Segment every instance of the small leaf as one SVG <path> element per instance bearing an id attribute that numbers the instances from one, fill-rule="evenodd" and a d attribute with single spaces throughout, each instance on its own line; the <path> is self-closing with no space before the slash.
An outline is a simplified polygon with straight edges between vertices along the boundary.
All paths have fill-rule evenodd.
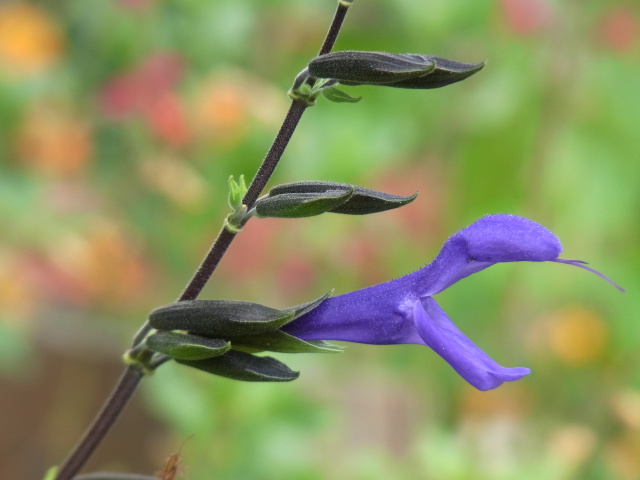
<path id="1" fill-rule="evenodd" d="M 334 79 L 343 84 L 360 85 L 383 85 L 428 74 L 435 68 L 435 63 L 421 55 L 409 54 L 396 54 L 385 52 L 355 51 L 344 51 L 331 53 L 317 57 L 311 60 L 308 66 L 309 73 L 314 77 Z"/>
<path id="2" fill-rule="evenodd" d="M 221 356 L 199 361 L 189 361 L 177 360 L 177 362 L 203 371 L 235 380 L 261 382 L 282 382 L 295 380 L 299 376 L 299 372 L 295 372 L 283 363 L 271 357 L 262 357 L 239 351 L 231 350 Z"/>
<path id="3" fill-rule="evenodd" d="M 58 466 L 51 466 L 45 473 L 45 477 L 44 475 L 43 480 L 54 480 L 57 475 L 58 471 Z"/>
<path id="4" fill-rule="evenodd" d="M 272 188 L 266 198 L 272 197 L 276 198 L 279 196 L 289 194 L 299 194 L 322 193 L 328 191 L 336 191 L 349 189 L 353 189 L 353 194 L 343 203 L 331 209 L 330 212 L 335 213 L 357 215 L 371 214 L 400 207 L 411 202 L 417 197 L 417 193 L 410 196 L 406 196 L 392 195 L 353 185 L 335 182 L 317 181 L 309 181 L 305 182 L 299 182 L 281 185 Z"/>
<path id="5" fill-rule="evenodd" d="M 152 311 L 149 317 L 149 321 L 152 327 L 158 330 L 183 330 L 193 334 L 213 338 L 224 338 L 228 336 L 235 336 L 256 334 L 276 330 L 293 319 L 293 312 L 273 309 L 259 304 L 240 301 L 216 300 L 193 300 L 179 302 L 160 307 Z"/>
<path id="6" fill-rule="evenodd" d="M 109 472 L 96 472 L 92 473 L 74 476 L 72 480 L 159 480 L 159 478 L 155 476 L 137 474 L 131 473 Z"/>
<path id="7" fill-rule="evenodd" d="M 306 341 L 290 335 L 282 331 L 278 331 L 265 333 L 264 334 L 229 338 L 234 349 L 238 346 L 243 347 L 247 347 L 253 351 L 267 351 L 285 353 L 339 353 L 343 351 L 342 347 L 323 341 Z"/>
<path id="8" fill-rule="evenodd" d="M 228 180 L 229 192 L 228 201 L 229 205 L 232 209 L 236 209 L 242 207 L 242 201 L 247 191 L 244 175 L 240 175 L 237 183 L 233 177 L 234 176 L 229 176 Z"/>
<path id="9" fill-rule="evenodd" d="M 283 194 L 276 196 L 266 196 L 257 200 L 255 206 L 257 217 L 288 218 L 301 218 L 319 215 L 328 211 L 332 211 L 336 207 L 346 202 L 353 193 L 352 189 L 346 190 L 328 190 L 324 192 Z"/>
<path id="10" fill-rule="evenodd" d="M 356 103 L 360 101 L 363 97 L 353 97 L 335 87 L 328 87 L 321 90 L 322 94 L 329 100 L 335 103 Z"/>
<path id="11" fill-rule="evenodd" d="M 200 360 L 224 354 L 232 347 L 228 341 L 220 339 L 212 339 L 186 334 L 162 331 L 151 335 L 146 339 L 146 343 L 149 348 L 153 350 L 167 355 L 176 359 L 185 360 Z"/>

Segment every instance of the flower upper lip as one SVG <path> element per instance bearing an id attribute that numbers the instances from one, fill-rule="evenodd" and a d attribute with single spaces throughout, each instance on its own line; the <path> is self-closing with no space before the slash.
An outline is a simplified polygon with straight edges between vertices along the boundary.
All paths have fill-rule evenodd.
<path id="1" fill-rule="evenodd" d="M 524 261 L 538 262 L 553 261 L 581 267 L 593 272 L 620 288 L 608 278 L 579 261 L 557 259 L 563 248 L 554 234 L 536 222 L 515 215 L 498 214 L 484 217 L 458 232 L 448 239 L 435 259 L 428 265 L 410 274 L 388 282 L 327 299 L 315 309 L 282 328 L 285 332 L 306 340 L 336 340 L 373 344 L 420 344 L 429 346 L 454 368 L 459 374 L 478 389 L 485 390 L 497 387 L 503 382 L 516 380 L 530 373 L 529 369 L 521 367 L 511 368 L 502 367 L 468 339 L 451 321 L 432 297 L 462 279 L 497 263 Z"/>

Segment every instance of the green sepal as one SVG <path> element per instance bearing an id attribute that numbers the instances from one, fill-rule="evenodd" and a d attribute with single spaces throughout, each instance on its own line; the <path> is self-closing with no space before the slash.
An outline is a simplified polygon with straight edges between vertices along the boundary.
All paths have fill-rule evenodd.
<path id="1" fill-rule="evenodd" d="M 248 353 L 231 350 L 221 356 L 215 357 L 199 361 L 191 361 L 177 360 L 177 362 L 200 370 L 220 376 L 236 380 L 244 381 L 263 382 L 285 382 L 294 380 L 299 377 L 299 373 L 292 370 L 285 364 L 271 357 L 264 357 L 252 355 Z"/>
<path id="2" fill-rule="evenodd" d="M 392 195 L 353 185 L 338 182 L 318 181 L 306 181 L 280 185 L 271 189 L 267 196 L 262 198 L 276 198 L 283 195 L 306 194 L 317 194 L 342 190 L 346 191 L 354 189 L 348 200 L 331 209 L 330 212 L 335 213 L 357 215 L 362 215 L 376 213 L 400 207 L 412 202 L 417 197 L 417 193 L 410 196 L 406 196 Z"/>
<path id="3" fill-rule="evenodd" d="M 263 197 L 256 202 L 255 206 L 255 210 L 258 217 L 285 218 L 299 218 L 315 216 L 331 211 L 347 201 L 353 195 L 353 189 L 342 189 L 340 190 L 328 190 L 323 192 L 305 193 L 295 193 Z"/>
<path id="4" fill-rule="evenodd" d="M 335 103 L 358 103 L 363 97 L 353 97 L 334 86 L 322 89 L 321 92 L 325 98 Z"/>
<path id="5" fill-rule="evenodd" d="M 290 321 L 294 320 L 318 307 L 321 303 L 332 295 L 334 290 L 332 289 L 324 295 L 313 300 L 291 307 L 290 307 L 284 311 L 293 312 L 293 316 Z"/>
<path id="6" fill-rule="evenodd" d="M 427 89 L 440 88 L 463 80 L 482 70 L 487 62 L 473 63 L 474 64 L 458 62 L 438 57 L 431 57 L 436 63 L 436 67 L 433 72 L 426 76 L 413 78 L 387 85 L 394 88 L 417 89 Z"/>
<path id="7" fill-rule="evenodd" d="M 281 311 L 251 302 L 222 300 L 194 300 L 179 302 L 160 307 L 152 311 L 149 317 L 149 321 L 152 327 L 158 330 L 180 330 L 187 331 L 192 334 L 204 336 L 210 338 L 225 338 L 231 336 L 251 335 L 276 330 L 293 319 L 295 312 L 288 310 Z"/>
<path id="8" fill-rule="evenodd" d="M 285 353 L 341 353 L 344 348 L 324 341 L 306 341 L 279 330 L 263 334 L 229 338 L 233 348 L 244 347 L 254 352 L 259 351 L 267 351 Z"/>
<path id="9" fill-rule="evenodd" d="M 155 476 L 138 474 L 132 473 L 110 472 L 96 472 L 92 473 L 84 474 L 74 476 L 72 480 L 159 480 L 159 477 Z"/>
<path id="10" fill-rule="evenodd" d="M 231 348 L 231 344 L 227 340 L 217 339 L 213 339 L 187 334 L 165 331 L 161 331 L 153 334 L 146 338 L 146 345 L 152 350 L 165 354 L 173 358 L 183 360 L 201 360 L 224 354 Z"/>

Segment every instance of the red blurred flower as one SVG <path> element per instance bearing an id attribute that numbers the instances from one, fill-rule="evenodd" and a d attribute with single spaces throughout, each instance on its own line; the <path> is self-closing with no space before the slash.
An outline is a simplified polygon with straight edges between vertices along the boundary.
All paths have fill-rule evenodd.
<path id="1" fill-rule="evenodd" d="M 639 22 L 634 12 L 627 8 L 622 7 L 618 7 L 605 14 L 602 18 L 599 29 L 603 42 L 612 49 L 619 52 L 627 52 L 638 45 L 640 36 L 640 27 Z"/>
<path id="2" fill-rule="evenodd" d="M 122 120 L 135 115 L 141 115 L 153 133 L 161 140 L 172 146 L 182 146 L 188 141 L 190 134 L 184 113 L 184 109 L 180 98 L 174 91 L 175 87 L 182 77 L 184 72 L 184 63 L 179 55 L 169 52 L 153 54 L 131 71 L 114 77 L 105 84 L 99 95 L 99 102 L 102 110 L 107 117 L 117 120 Z"/>
<path id="3" fill-rule="evenodd" d="M 550 23 L 553 15 L 552 9 L 547 0 L 500 0 L 500 8 L 508 29 L 513 33 L 520 36 L 524 36 L 533 35 L 545 29 Z"/>

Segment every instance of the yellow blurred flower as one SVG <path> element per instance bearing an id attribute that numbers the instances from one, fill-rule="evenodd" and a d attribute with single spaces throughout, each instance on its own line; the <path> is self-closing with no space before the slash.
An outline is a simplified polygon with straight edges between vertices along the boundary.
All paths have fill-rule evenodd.
<path id="1" fill-rule="evenodd" d="M 186 209 L 197 209 L 203 206 L 207 199 L 207 184 L 204 178 L 187 162 L 179 158 L 164 154 L 146 159 L 140 165 L 140 174 L 145 181 L 156 188 L 177 204 Z"/>
<path id="2" fill-rule="evenodd" d="M 14 74 L 28 74 L 37 72 L 53 64 L 60 56 L 64 47 L 64 39 L 60 29 L 44 10 L 33 5 L 19 2 L 0 5 L 0 69 L 4 69 Z"/>
<path id="3" fill-rule="evenodd" d="M 602 353 L 607 341 L 607 329 L 601 317 L 594 312 L 583 307 L 575 306 L 564 308 L 553 312 L 548 320 L 550 347 L 557 357 L 567 364 L 574 365 L 581 365 L 590 363 L 598 359 Z"/>
<path id="4" fill-rule="evenodd" d="M 31 290 L 19 267 L 18 262 L 6 251 L 0 246 L 0 312 L 2 312 L 2 321 L 17 324 L 28 318 L 32 311 L 33 299 L 32 288 Z"/>
<path id="5" fill-rule="evenodd" d="M 591 458 L 596 448 L 598 439 L 595 433 L 587 426 L 575 424 L 561 425 L 553 431 L 548 442 L 548 449 L 551 455 L 555 457 L 564 465 L 574 471 L 580 467 Z"/>

